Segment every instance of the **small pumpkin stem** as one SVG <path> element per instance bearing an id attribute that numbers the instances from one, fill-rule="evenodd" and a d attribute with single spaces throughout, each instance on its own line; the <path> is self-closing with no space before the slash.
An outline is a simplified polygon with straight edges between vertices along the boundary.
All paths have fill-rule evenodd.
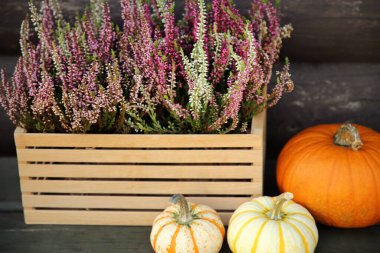
<path id="1" fill-rule="evenodd" d="M 283 205 L 288 201 L 292 199 L 293 199 L 293 194 L 289 192 L 285 192 L 277 197 L 270 217 L 273 220 L 281 220 L 282 218 L 281 213 Z"/>
<path id="2" fill-rule="evenodd" d="M 351 124 L 343 124 L 338 130 L 335 134 L 334 137 L 334 144 L 341 146 L 348 147 L 350 147 L 352 150 L 357 151 L 363 146 L 363 143 L 360 137 L 360 135 L 356 127 Z"/>
<path id="3" fill-rule="evenodd" d="M 170 199 L 170 202 L 173 204 L 178 204 L 179 206 L 179 211 L 178 218 L 177 222 L 180 224 L 189 224 L 192 220 L 192 218 L 189 205 L 186 199 L 183 195 L 179 194 L 175 194 L 177 195 L 173 195 Z"/>

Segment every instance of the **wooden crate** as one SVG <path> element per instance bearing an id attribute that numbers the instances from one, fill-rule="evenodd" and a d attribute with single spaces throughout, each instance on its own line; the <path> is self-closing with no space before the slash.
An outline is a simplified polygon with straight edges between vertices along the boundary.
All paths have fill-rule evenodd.
<path id="1" fill-rule="evenodd" d="M 155 217 L 169 205 L 168 200 L 171 195 L 178 193 L 188 196 L 190 201 L 209 205 L 220 212 L 223 221 L 226 225 L 232 213 L 241 203 L 262 194 L 263 182 L 263 166 L 265 126 L 265 112 L 254 118 L 252 134 L 236 135 L 157 135 L 45 134 L 25 133 L 24 129 L 16 128 L 15 135 L 25 221 L 28 224 L 72 224 L 95 225 L 151 225 Z"/>

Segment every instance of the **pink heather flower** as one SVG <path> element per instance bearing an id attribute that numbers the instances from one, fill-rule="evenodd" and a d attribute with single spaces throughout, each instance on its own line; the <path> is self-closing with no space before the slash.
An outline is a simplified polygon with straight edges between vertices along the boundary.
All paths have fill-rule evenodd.
<path id="1" fill-rule="evenodd" d="M 150 29 L 152 32 L 151 37 L 153 37 L 156 31 L 155 29 L 155 25 L 156 25 L 153 20 L 152 18 L 152 14 L 150 6 L 148 4 L 144 4 L 143 7 L 143 13 L 144 17 L 147 21 L 150 27 Z"/>
<path id="2" fill-rule="evenodd" d="M 118 64 L 115 60 L 112 65 L 111 62 L 107 67 L 107 82 L 108 84 L 106 92 L 107 97 L 106 98 L 106 102 L 104 107 L 107 111 L 112 112 L 116 112 L 117 110 L 117 105 L 122 102 L 123 102 L 124 98 L 123 97 L 123 92 L 121 84 L 122 78 L 118 65 Z"/>
<path id="3" fill-rule="evenodd" d="M 17 74 L 13 76 L 13 78 L 12 82 L 14 83 L 15 91 L 14 96 L 18 109 L 18 113 L 21 115 L 26 115 L 28 110 L 28 106 L 29 98 L 27 90 L 26 80 L 25 76 L 23 72 L 23 68 L 24 62 L 23 58 L 20 58 L 17 63 L 15 70 Z"/>
<path id="4" fill-rule="evenodd" d="M 9 83 L 6 78 L 5 74 L 5 70 L 3 69 L 1 69 L 0 72 L 0 101 L 1 105 L 5 111 L 8 111 L 8 97 L 6 93 L 6 87 L 9 87 Z"/>
<path id="5" fill-rule="evenodd" d="M 84 31 L 86 35 L 86 39 L 87 45 L 91 52 L 92 53 L 98 53 L 99 51 L 99 42 L 96 37 L 96 33 L 94 25 L 91 21 L 91 16 L 90 18 L 91 13 L 87 12 L 86 15 L 85 19 L 81 24 Z"/>
<path id="6" fill-rule="evenodd" d="M 270 100 L 269 107 L 272 107 L 277 104 L 279 100 L 280 100 L 284 93 L 288 93 L 294 90 L 294 84 L 291 78 L 289 71 L 290 64 L 286 63 L 282 71 L 277 73 L 278 78 L 277 79 L 277 83 L 272 92 L 272 93 L 269 98 Z"/>
<path id="7" fill-rule="evenodd" d="M 37 93 L 34 97 L 33 103 L 32 106 L 33 114 L 37 116 L 35 117 L 40 117 L 46 120 L 46 116 L 51 112 L 52 108 L 57 106 L 56 104 L 54 90 L 54 85 L 53 80 L 50 76 L 44 69 L 41 75 L 42 77 L 41 81 L 40 86 Z"/>
<path id="8" fill-rule="evenodd" d="M 115 32 L 113 31 L 110 14 L 110 9 L 108 4 L 104 4 L 103 11 L 103 20 L 102 27 L 100 33 L 100 45 L 98 53 L 98 57 L 104 61 L 105 62 L 109 62 L 111 59 L 111 51 L 113 44 L 115 36 Z"/>
<path id="9" fill-rule="evenodd" d="M 5 71 L 1 69 L 0 86 L 0 103 L 7 113 L 13 123 L 23 126 L 23 122 L 25 117 L 28 113 L 28 104 L 29 100 L 27 90 L 25 77 L 22 72 L 22 66 L 24 63 L 22 58 L 20 58 L 17 63 L 14 75 L 10 81 L 6 80 Z"/>
<path id="10" fill-rule="evenodd" d="M 185 20 L 187 24 L 187 29 L 183 32 L 187 33 L 191 33 L 193 38 L 196 39 L 197 37 L 197 25 L 200 18 L 200 12 L 198 4 L 198 0 L 186 0 L 185 5 Z"/>
<path id="11" fill-rule="evenodd" d="M 229 119 L 232 119 L 232 125 L 228 128 L 227 132 L 230 131 L 235 130 L 239 122 L 238 115 L 240 110 L 244 92 L 249 81 L 252 70 L 249 65 L 245 64 L 246 67 L 240 69 L 237 77 L 233 85 L 228 89 L 228 93 L 225 97 L 226 103 L 221 117 L 215 121 L 215 123 L 208 128 L 211 130 L 216 130 L 220 128 L 225 124 L 226 124 Z M 237 62 L 237 64 L 243 64 L 238 62 Z"/>
<path id="12" fill-rule="evenodd" d="M 54 26 L 55 26 L 53 10 L 52 10 L 50 5 L 48 1 L 44 2 L 43 3 L 42 22 L 41 27 L 42 25 L 42 31 L 44 39 L 44 41 L 48 47 L 49 49 L 50 47 L 50 43 L 49 43 L 52 39 L 52 38 L 54 31 Z"/>
<path id="13" fill-rule="evenodd" d="M 266 73 L 265 82 L 268 83 L 272 75 L 272 68 L 274 63 L 278 60 L 279 54 L 280 49 L 282 45 L 281 34 L 281 25 L 280 27 L 277 11 L 275 7 L 269 3 L 265 3 L 260 0 L 254 0 L 252 4 L 251 14 L 252 16 L 252 28 L 257 34 L 258 41 L 261 45 L 261 53 L 263 60 L 264 70 Z"/>
<path id="14" fill-rule="evenodd" d="M 39 81 L 40 61 L 40 46 L 36 49 L 32 48 L 34 47 L 29 47 L 28 52 L 28 57 L 25 61 L 25 64 L 23 64 L 23 69 L 22 71 L 26 77 L 26 81 L 27 83 L 29 96 L 35 96 L 35 95 L 37 91 L 40 80 Z"/>
<path id="15" fill-rule="evenodd" d="M 175 48 L 175 44 L 177 40 L 178 36 L 178 29 L 175 24 L 175 21 L 174 12 L 169 11 L 173 8 L 173 3 L 170 1 L 167 2 L 167 7 L 165 7 L 169 10 L 165 13 L 165 55 L 171 56 L 170 57 L 170 58 L 179 60 L 178 59 L 179 55 L 178 52 L 179 50 Z M 170 68 L 168 69 L 171 69 L 171 63 L 169 64 Z"/>
<path id="16" fill-rule="evenodd" d="M 123 33 L 125 37 L 133 36 L 137 30 L 135 30 L 138 26 L 139 20 L 138 20 L 140 16 L 137 5 L 136 0 L 121 0 L 122 14 L 124 25 Z"/>
<path id="17" fill-rule="evenodd" d="M 206 8 L 203 0 L 186 0 L 184 18 L 178 22 L 174 18 L 174 0 L 152 0 L 150 6 L 147 1 L 133 0 L 121 0 L 121 11 L 123 22 L 121 31 L 112 23 L 109 5 L 95 0 L 93 6 L 74 22 L 70 23 L 63 18 L 56 0 L 45 0 L 39 12 L 34 5 L 30 5 L 33 29 L 29 29 L 29 19 L 22 23 L 20 45 L 22 53 L 12 78 L 7 80 L 3 70 L 0 74 L 0 103 L 14 123 L 30 131 L 63 132 L 109 132 L 190 133 L 213 133 L 246 132 L 252 116 L 258 109 L 275 105 L 284 93 L 291 91 L 294 85 L 290 78 L 288 63 L 277 76 L 277 84 L 270 94 L 262 94 L 271 80 L 273 65 L 278 59 L 283 39 L 290 36 L 291 26 L 280 27 L 278 12 L 269 1 L 253 0 L 250 19 L 243 18 L 231 0 L 211 1 L 211 10 Z"/>
<path id="18" fill-rule="evenodd" d="M 225 70 L 230 62 L 230 46 L 229 42 L 227 38 L 223 38 L 221 42 L 220 50 L 219 50 L 218 54 L 214 56 L 214 59 L 213 68 L 210 74 L 210 77 L 212 81 L 212 84 L 214 87 L 220 83 L 225 74 Z"/>
<path id="19" fill-rule="evenodd" d="M 234 5 L 230 0 L 213 0 L 212 3 L 213 17 L 213 21 L 217 24 L 218 32 L 224 33 L 230 31 L 232 35 L 237 37 L 239 35 L 244 34 L 245 24 L 239 12 Z"/>
<path id="20" fill-rule="evenodd" d="M 174 112 L 175 115 L 180 119 L 185 119 L 190 117 L 190 115 L 188 111 L 179 104 L 175 103 L 173 103 L 169 100 L 167 100 L 166 99 L 165 104 L 169 109 L 170 111 Z"/>

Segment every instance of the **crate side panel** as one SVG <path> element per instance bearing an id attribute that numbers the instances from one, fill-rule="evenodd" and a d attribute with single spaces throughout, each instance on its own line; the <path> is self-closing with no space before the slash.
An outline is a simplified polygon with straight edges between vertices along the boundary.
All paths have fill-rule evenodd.
<path id="1" fill-rule="evenodd" d="M 21 191 L 24 192 L 51 193 L 84 193 L 107 194 L 173 194 L 177 193 L 188 194 L 202 194 L 231 195 L 254 194 L 261 191 L 262 182 L 206 182 L 190 181 L 186 182 L 178 181 L 171 181 L 167 182 L 157 181 L 153 182 L 139 181 L 96 181 L 64 180 L 25 180 L 21 179 Z"/>
<path id="2" fill-rule="evenodd" d="M 261 179 L 261 166 L 256 165 L 250 166 L 229 165 L 229 166 L 218 165 L 210 166 L 188 166 L 184 165 L 180 166 L 176 165 L 118 165 L 108 165 L 62 164 L 20 164 L 19 166 L 20 176 L 29 177 L 45 177 L 68 178 L 97 178 L 101 179 L 114 178 L 135 178 L 140 179 L 144 178 L 151 179 L 158 179 L 162 178 L 171 179 L 190 179 L 194 178 L 205 179 L 245 179 L 254 178 L 255 181 Z"/>
<path id="3" fill-rule="evenodd" d="M 30 208 L 34 207 L 41 208 L 82 208 L 105 209 L 152 209 L 163 210 L 169 206 L 169 197 L 165 196 L 152 197 L 150 196 L 89 196 L 59 195 L 29 195 L 23 195 L 23 199 L 24 207 Z M 248 197 L 187 197 L 188 202 L 207 205 L 217 210 L 233 210 L 243 203 L 252 200 Z"/>
<path id="4" fill-rule="evenodd" d="M 18 156 L 19 162 L 54 162 L 77 163 L 148 163 L 254 163 L 262 163 L 262 150 L 99 150 L 91 149 L 87 150 L 77 149 L 18 149 Z"/>
<path id="5" fill-rule="evenodd" d="M 116 211 L 77 211 L 55 210 L 38 210 L 24 209 L 25 222 L 28 224 L 58 224 L 81 225 L 118 225 L 141 226 L 151 226 L 154 220 L 161 212 L 148 212 Z M 227 225 L 229 220 L 232 215 L 232 212 L 223 212 L 219 213 L 224 224 Z"/>
<path id="6" fill-rule="evenodd" d="M 54 147 L 75 147 L 128 148 L 213 148 L 236 147 L 234 148 L 255 147 L 260 148 L 262 145 L 261 139 L 259 134 L 245 134 L 223 135 L 124 135 L 102 134 L 55 134 L 51 133 L 47 134 L 31 133 L 18 133 L 16 137 L 16 143 L 21 146 Z"/>

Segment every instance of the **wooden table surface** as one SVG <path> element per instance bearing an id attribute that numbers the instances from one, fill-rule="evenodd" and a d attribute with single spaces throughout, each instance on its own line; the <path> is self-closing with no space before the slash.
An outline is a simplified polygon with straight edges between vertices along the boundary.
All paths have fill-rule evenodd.
<path id="1" fill-rule="evenodd" d="M 23 219 L 21 208 L 18 178 L 16 160 L 14 157 L 4 158 L 0 158 L 0 252 L 20 253 L 39 252 L 59 253 L 86 252 L 110 252 L 114 253 L 121 252 L 147 253 L 152 251 L 149 240 L 150 227 L 100 226 L 25 225 Z M 323 226 L 319 226 L 319 231 L 320 239 L 316 252 L 327 253 L 332 253 L 336 252 L 343 253 L 380 253 L 380 224 L 369 228 L 361 229 L 336 229 Z M 268 163 L 266 176 L 268 181 L 273 182 L 273 163 Z M 221 252 L 230 252 L 227 245 L 224 246 Z"/>

